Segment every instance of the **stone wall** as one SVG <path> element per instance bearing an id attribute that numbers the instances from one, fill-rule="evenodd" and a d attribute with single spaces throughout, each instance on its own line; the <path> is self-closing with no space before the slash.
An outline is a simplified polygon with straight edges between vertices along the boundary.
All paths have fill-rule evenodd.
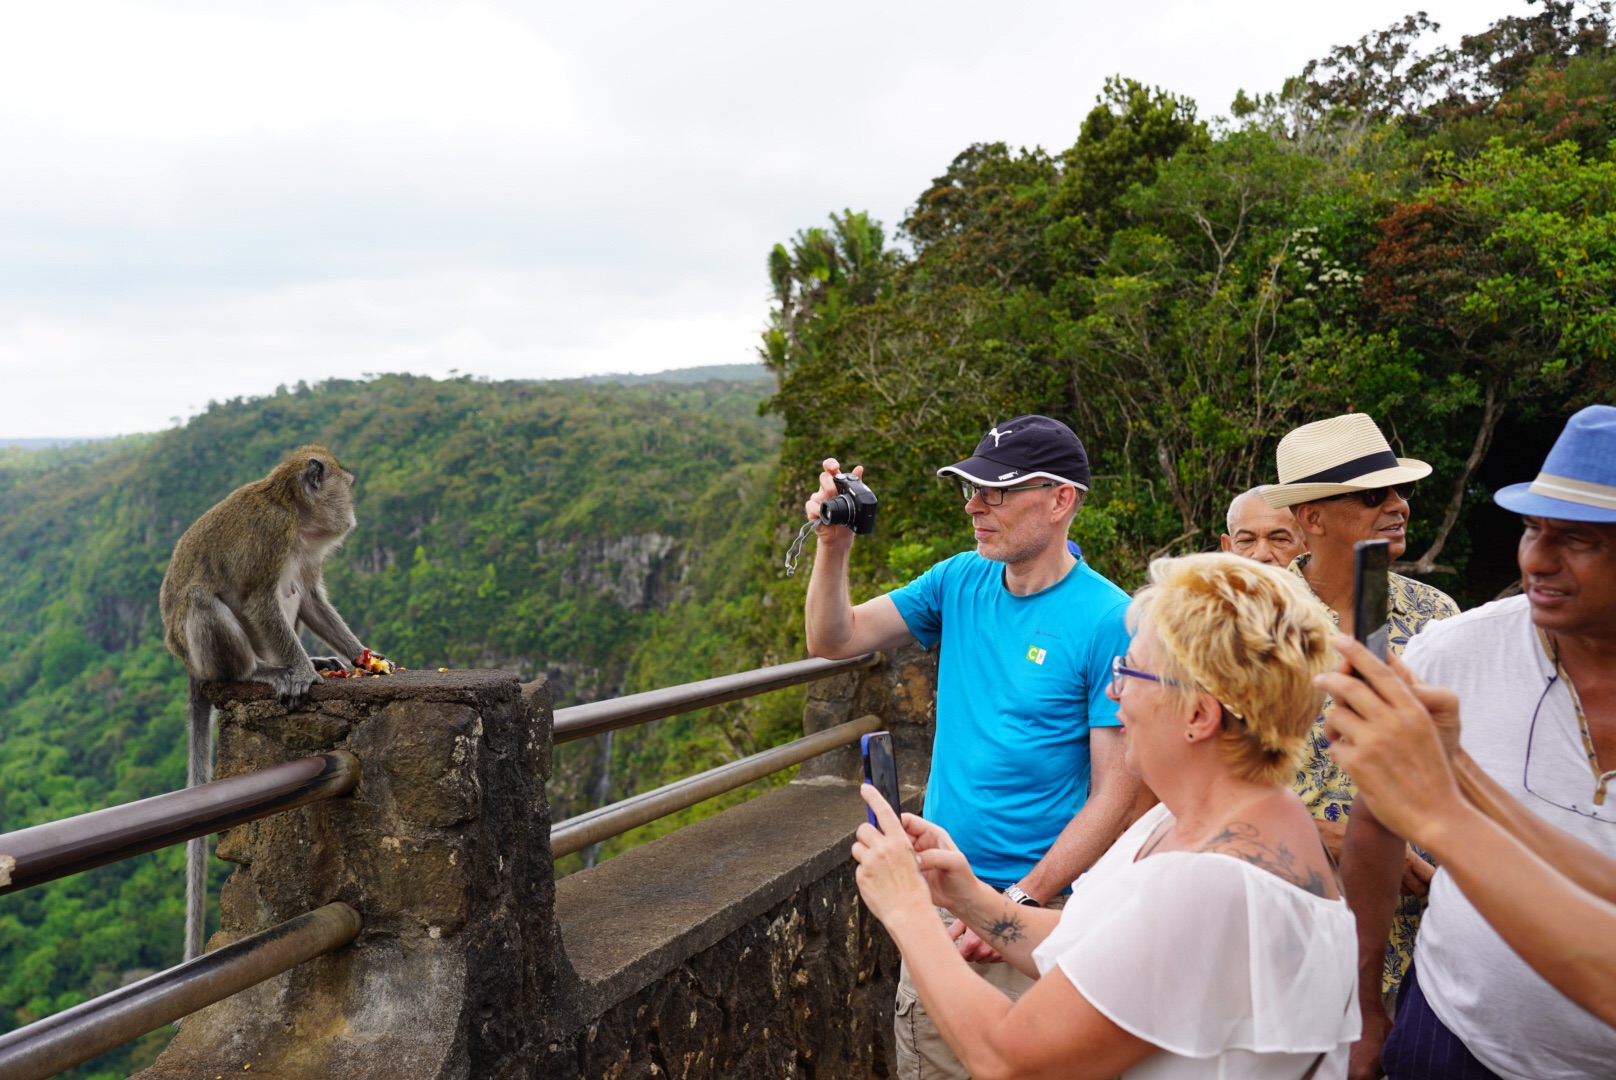
<path id="1" fill-rule="evenodd" d="M 315 688 L 311 706 L 288 713 L 262 685 L 220 687 L 214 697 L 220 718 L 218 776 L 225 777 L 324 751 L 343 748 L 358 756 L 364 774 L 355 793 L 250 823 L 220 834 L 218 856 L 238 865 L 220 894 L 222 929 L 209 943 L 216 947 L 333 901 L 344 901 L 360 913 L 363 928 L 354 943 L 189 1017 L 146 1079 L 251 1073 L 285 1078 L 442 1078 L 523 1076 L 538 1039 L 528 1019 L 550 1012 L 555 950 L 545 782 L 551 754 L 548 700 L 541 693 L 525 701 L 514 677 L 500 672 L 408 673 L 376 679 L 330 681 Z"/>
<path id="2" fill-rule="evenodd" d="M 687 1080 L 840 1080 L 893 1075 L 892 1018 L 899 962 L 896 947 L 858 899 L 849 848 L 866 811 L 857 793 L 861 756 L 854 745 L 806 762 L 793 783 L 557 882 L 556 913 L 564 951 L 550 1051 L 537 1075 L 547 1079 L 634 1080 L 666 1076 Z M 929 767 L 935 703 L 936 654 L 911 646 L 885 655 L 877 666 L 811 684 L 803 721 L 809 734 L 873 713 L 893 732 L 907 808 L 918 811 Z"/>
<path id="3" fill-rule="evenodd" d="M 858 900 L 848 848 L 865 811 L 852 782 L 799 781 L 562 880 L 557 887 L 557 914 L 569 966 L 556 997 L 563 1011 L 539 1075 L 547 1080 L 675 1078 L 682 1080 L 885 1077 L 891 1075 L 893 1005 L 899 956 L 889 937 Z"/>
<path id="4" fill-rule="evenodd" d="M 224 927 L 209 944 L 215 947 L 337 899 L 357 909 L 364 926 L 354 943 L 190 1017 L 144 1080 L 250 1073 L 266 1077 L 546 1080 L 550 1078 L 846 1078 L 890 1075 L 897 952 L 858 899 L 848 850 L 865 810 L 857 796 L 857 748 L 816 758 L 793 783 L 555 883 L 545 793 L 552 748 L 548 689 L 498 672 L 408 673 L 387 678 L 333 681 L 316 688 L 310 707 L 287 713 L 262 686 L 218 687 L 221 777 L 336 748 L 357 754 L 364 773 L 356 792 L 222 833 L 218 854 L 238 866 L 220 896 Z M 810 732 L 874 711 L 896 735 L 907 802 L 917 807 L 929 754 L 933 656 L 904 649 L 874 669 L 815 684 L 804 722 Z"/>
<path id="5" fill-rule="evenodd" d="M 923 788 L 929 775 L 935 716 L 935 696 L 938 652 L 911 645 L 886 652 L 874 668 L 846 673 L 810 684 L 804 716 L 804 734 L 813 734 L 864 715 L 877 715 L 893 735 L 900 780 L 905 786 Z M 805 763 L 799 774 L 802 778 L 856 778 L 861 772 L 860 750 L 855 744 Z"/>

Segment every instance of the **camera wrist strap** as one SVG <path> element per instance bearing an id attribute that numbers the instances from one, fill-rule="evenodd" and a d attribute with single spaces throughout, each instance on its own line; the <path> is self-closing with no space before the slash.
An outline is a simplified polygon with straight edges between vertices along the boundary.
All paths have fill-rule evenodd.
<path id="1" fill-rule="evenodd" d="M 815 520 L 808 520 L 803 526 L 789 547 L 784 559 L 787 577 L 792 576 L 797 566 L 804 543 L 808 534 L 821 523 Z"/>

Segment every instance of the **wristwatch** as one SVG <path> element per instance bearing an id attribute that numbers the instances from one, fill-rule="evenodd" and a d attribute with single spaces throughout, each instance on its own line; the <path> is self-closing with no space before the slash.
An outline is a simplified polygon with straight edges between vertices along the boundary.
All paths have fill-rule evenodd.
<path id="1" fill-rule="evenodd" d="M 1013 885 L 1004 890 L 1004 895 L 1018 905 L 1037 907 L 1042 906 L 1039 902 L 1024 892 L 1019 885 Z"/>

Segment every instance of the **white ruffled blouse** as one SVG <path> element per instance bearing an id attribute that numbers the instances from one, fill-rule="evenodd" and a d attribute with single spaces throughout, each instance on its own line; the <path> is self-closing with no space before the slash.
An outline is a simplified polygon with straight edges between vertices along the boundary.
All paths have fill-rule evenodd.
<path id="1" fill-rule="evenodd" d="M 1134 861 L 1144 842 L 1170 814 L 1160 804 L 1134 824 L 1078 882 L 1057 927 L 1032 955 L 1041 976 L 1057 966 L 1087 1000 L 1118 1026 L 1163 1049 L 1124 1075 L 1129 1080 L 1195 1080 L 1239 1077 L 1248 1080 L 1300 1080 L 1322 1052 L 1326 1055 L 1312 1080 L 1338 1080 L 1346 1075 L 1347 1054 L 1361 1027 L 1356 995 L 1356 940 L 1354 920 L 1343 900 L 1325 900 L 1239 858 L 1215 853 L 1167 852 Z"/>

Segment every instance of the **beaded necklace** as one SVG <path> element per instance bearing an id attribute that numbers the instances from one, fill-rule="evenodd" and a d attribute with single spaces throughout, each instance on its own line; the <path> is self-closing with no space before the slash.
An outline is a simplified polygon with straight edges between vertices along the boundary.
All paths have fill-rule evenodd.
<path id="1" fill-rule="evenodd" d="M 1561 663 L 1555 641 L 1540 627 L 1535 627 L 1541 645 L 1555 669 L 1556 675 L 1566 686 L 1580 730 L 1588 762 L 1595 779 L 1594 805 L 1599 806 L 1604 804 L 1609 782 L 1616 778 L 1616 769 L 1604 772 L 1600 770 L 1597 752 L 1592 738 L 1588 721 L 1578 693 L 1573 682 Z"/>

